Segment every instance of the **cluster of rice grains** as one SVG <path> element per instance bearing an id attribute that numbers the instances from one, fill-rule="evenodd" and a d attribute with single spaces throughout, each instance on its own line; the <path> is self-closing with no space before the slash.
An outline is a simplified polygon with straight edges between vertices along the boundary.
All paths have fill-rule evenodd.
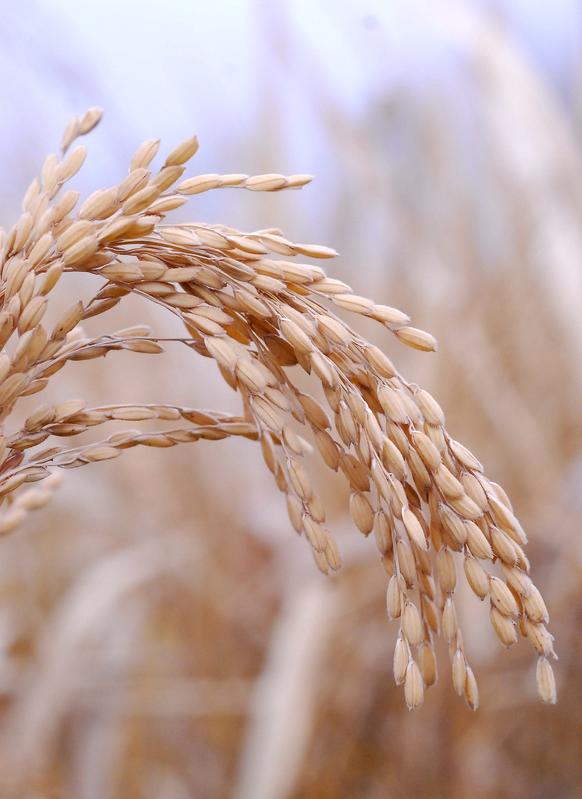
<path id="1" fill-rule="evenodd" d="M 530 578 L 523 531 L 502 488 L 486 478 L 479 460 L 446 433 L 443 412 L 431 394 L 404 380 L 387 356 L 334 315 L 333 307 L 377 320 L 405 344 L 425 352 L 436 349 L 432 335 L 412 327 L 404 313 L 357 295 L 344 282 L 328 277 L 319 266 L 287 260 L 297 255 L 319 260 L 335 255 L 326 247 L 291 243 L 275 228 L 245 234 L 219 224 L 162 225 L 166 213 L 186 203 L 187 196 L 226 186 L 271 192 L 305 185 L 310 176 L 210 174 L 182 180 L 184 165 L 198 150 L 195 137 L 174 148 L 158 171 L 149 169 L 160 143 L 152 139 L 139 147 L 121 184 L 94 193 L 79 206 L 77 191 L 60 191 L 85 161 L 85 148 L 71 144 L 97 124 L 101 113 L 94 108 L 70 124 L 64 135 L 61 157 L 50 155 L 25 195 L 21 219 L 1 239 L 1 278 L 0 345 L 15 337 L 11 351 L 0 354 L 0 407 L 4 421 L 20 397 L 43 391 L 50 378 L 68 362 L 97 358 L 119 349 L 151 354 L 162 352 L 161 340 L 141 325 L 90 339 L 79 325 L 86 319 L 107 312 L 130 294 L 154 301 L 182 320 L 186 333 L 180 341 L 201 355 L 214 359 L 225 381 L 242 396 L 242 416 L 164 405 L 88 407 L 77 399 L 37 409 L 17 432 L 4 432 L 1 439 L 0 496 L 4 505 L 0 529 L 5 534 L 18 525 L 28 510 L 41 506 L 49 497 L 54 467 L 70 468 L 119 456 L 123 450 L 138 445 L 160 447 L 236 435 L 259 441 L 267 465 L 286 500 L 291 524 L 306 540 L 322 573 L 338 570 L 342 561 L 303 461 L 311 447 L 297 432 L 298 425 L 308 431 L 328 468 L 342 472 L 351 487 L 350 513 L 363 536 L 372 534 L 388 576 L 387 611 L 400 625 L 394 656 L 394 675 L 410 709 L 422 705 L 425 689 L 436 681 L 435 637 L 441 632 L 449 647 L 454 688 L 473 709 L 478 705 L 477 683 L 467 658 L 453 600 L 460 566 L 473 593 L 489 602 L 491 626 L 504 646 L 513 645 L 520 635 L 528 639 L 538 654 L 537 683 L 542 700 L 555 702 L 554 676 L 548 658 L 554 655 L 546 606 Z M 65 272 L 89 272 L 104 282 L 91 301 L 75 303 L 50 332 L 41 325 L 52 289 Z M 180 422 L 175 428 L 154 433 L 137 429 L 119 432 L 88 446 L 53 445 L 56 437 L 73 437 L 110 420 L 139 421 L 157 419 Z M 316 377 L 322 388 L 321 401 L 294 385 L 295 366 Z M 21 485 L 34 482 L 42 486 L 22 490 Z"/>

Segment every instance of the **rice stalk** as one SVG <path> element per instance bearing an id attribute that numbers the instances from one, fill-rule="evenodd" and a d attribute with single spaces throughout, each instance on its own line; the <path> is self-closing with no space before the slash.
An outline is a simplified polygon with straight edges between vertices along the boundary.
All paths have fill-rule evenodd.
<path id="1" fill-rule="evenodd" d="M 454 688 L 474 710 L 479 704 L 477 683 L 466 654 L 454 598 L 459 568 L 476 597 L 489 600 L 491 625 L 504 647 L 526 637 L 538 654 L 537 689 L 543 701 L 556 702 L 555 684 L 549 658 L 555 657 L 545 601 L 531 579 L 524 532 L 503 489 L 487 478 L 478 459 L 446 431 L 444 411 L 432 395 L 404 378 L 384 352 L 364 339 L 335 312 L 351 313 L 377 321 L 405 345 L 421 351 L 436 351 L 436 340 L 428 333 L 413 326 L 405 313 L 354 293 L 349 285 L 328 276 L 320 266 L 288 259 L 300 256 L 321 261 L 337 254 L 329 247 L 291 242 L 276 228 L 245 233 L 223 225 L 165 223 L 166 214 L 184 204 L 188 196 L 223 187 L 270 192 L 304 187 L 311 176 L 212 174 L 183 179 L 186 164 L 199 148 L 194 136 L 171 151 L 158 171 L 151 169 L 160 141 L 145 141 L 133 155 L 127 176 L 116 186 L 94 192 L 80 206 L 78 192 L 61 190 L 85 162 L 85 147 L 73 143 L 100 122 L 100 109 L 91 109 L 66 127 L 60 156 L 50 155 L 25 194 L 21 219 L 1 237 L 0 330 L 0 504 L 0 534 L 15 530 L 30 511 L 45 504 L 54 485 L 54 470 L 75 468 L 117 457 L 134 446 L 162 447 L 239 435 L 259 442 L 265 462 L 285 498 L 291 525 L 307 542 L 317 566 L 325 575 L 341 568 L 341 557 L 304 460 L 314 449 L 304 436 L 309 434 L 327 467 L 343 474 L 351 490 L 349 508 L 355 527 L 365 536 L 372 534 L 388 577 L 387 612 L 399 625 L 393 672 L 410 710 L 422 705 L 426 690 L 437 680 L 435 638 L 441 634 L 448 644 Z M 76 399 L 37 408 L 17 430 L 9 428 L 19 399 L 42 392 L 66 363 L 100 358 L 118 350 L 152 356 L 163 352 L 164 340 L 144 324 L 88 337 L 81 326 L 84 320 L 105 314 L 130 295 L 154 302 L 180 321 L 185 334 L 171 339 L 216 362 L 224 381 L 241 396 L 241 416 L 168 404 L 91 405 Z M 42 325 L 52 293 L 64 274 L 89 273 L 102 281 L 92 299 L 74 303 L 50 329 Z M 75 440 L 95 426 L 129 420 L 139 428 L 112 433 L 88 443 Z M 313 394 L 299 389 L 298 370 L 312 376 Z M 179 423 L 169 429 L 149 430 L 151 420 Z"/>

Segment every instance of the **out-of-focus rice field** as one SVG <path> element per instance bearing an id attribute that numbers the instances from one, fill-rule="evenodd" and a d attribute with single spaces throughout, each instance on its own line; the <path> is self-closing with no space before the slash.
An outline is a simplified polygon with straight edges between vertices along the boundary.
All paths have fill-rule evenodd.
<path id="1" fill-rule="evenodd" d="M 334 246 L 342 253 L 327 271 L 375 300 L 399 307 L 440 340 L 437 355 L 411 352 L 362 323 L 358 329 L 383 347 L 407 377 L 431 391 L 446 410 L 449 431 L 479 455 L 491 477 L 504 485 L 528 533 L 533 574 L 548 603 L 558 651 L 558 705 L 542 706 L 535 697 L 534 660 L 525 643 L 505 652 L 488 626 L 487 609 L 472 595 L 461 598 L 466 647 L 480 684 L 481 708 L 473 715 L 452 691 L 447 664 L 420 711 L 409 713 L 391 675 L 396 630 L 385 618 L 385 576 L 373 544 L 360 537 L 347 516 L 347 489 L 321 471 L 320 483 L 347 565 L 337 577 L 323 578 L 288 523 L 285 508 L 255 445 L 247 441 L 205 442 L 169 451 L 135 449 L 114 462 L 67 473 L 52 503 L 0 544 L 0 796 L 28 799 L 349 799 L 464 799 L 574 799 L 582 794 L 582 155 L 580 56 L 582 10 L 574 3 L 473 2 L 432 4 L 416 2 L 185 2 L 25 2 L 4 10 L 6 31 L 0 51 L 2 102 L 0 224 L 8 228 L 19 212 L 20 198 L 71 115 L 97 104 L 107 109 L 103 123 L 87 142 L 91 154 L 76 186 L 85 194 L 119 180 L 137 143 L 161 135 L 169 148 L 193 132 L 200 136 L 197 172 L 313 172 L 318 180 L 304 191 L 262 196 L 224 191 L 196 197 L 175 215 L 248 228 L 282 227 L 291 238 Z M 233 411 L 236 400 L 211 364 L 172 347 L 153 362 L 125 355 L 66 368 L 51 385 L 51 399 L 179 403 Z M 120 325 L 143 320 L 163 330 L 164 319 L 135 301 L 131 318 L 116 310 Z"/>

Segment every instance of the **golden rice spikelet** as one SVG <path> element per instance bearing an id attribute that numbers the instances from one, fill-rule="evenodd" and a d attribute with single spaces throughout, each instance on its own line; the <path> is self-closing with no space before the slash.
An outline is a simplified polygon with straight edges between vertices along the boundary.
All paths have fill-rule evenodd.
<path id="1" fill-rule="evenodd" d="M 540 697 L 544 702 L 551 704 L 555 704 L 557 700 L 557 693 L 555 679 L 552 667 L 549 662 L 545 657 L 540 657 L 537 662 L 536 673 L 537 686 Z"/>
<path id="2" fill-rule="evenodd" d="M 410 649 L 405 639 L 399 635 L 395 647 L 393 659 L 393 674 L 396 685 L 402 685 L 404 682 L 406 677 L 408 665 L 410 661 Z"/>
<path id="3" fill-rule="evenodd" d="M 415 709 L 421 706 L 424 700 L 424 681 L 420 670 L 416 662 L 411 659 L 408 664 L 406 671 L 404 687 L 406 704 L 409 710 Z"/>

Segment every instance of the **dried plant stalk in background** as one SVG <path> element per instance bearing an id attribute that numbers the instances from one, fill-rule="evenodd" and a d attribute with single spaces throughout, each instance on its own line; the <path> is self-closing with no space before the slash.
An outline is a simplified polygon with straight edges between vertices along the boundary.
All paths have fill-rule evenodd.
<path id="1" fill-rule="evenodd" d="M 434 639 L 440 632 L 449 646 L 454 688 L 473 709 L 479 705 L 477 683 L 466 656 L 453 598 L 461 560 L 468 585 L 480 599 L 489 599 L 491 626 L 505 647 L 525 636 L 538 653 L 537 688 L 543 701 L 556 701 L 553 673 L 548 658 L 554 656 L 545 603 L 530 578 L 523 531 L 502 488 L 485 477 L 480 461 L 446 432 L 444 413 L 432 395 L 405 380 L 382 351 L 365 340 L 333 312 L 333 307 L 377 320 L 406 345 L 429 352 L 437 347 L 432 335 L 412 327 L 404 313 L 353 293 L 348 285 L 330 277 L 318 266 L 286 260 L 297 255 L 319 260 L 336 254 L 326 247 L 292 243 L 274 228 L 246 234 L 220 224 L 162 225 L 166 213 L 184 204 L 187 196 L 227 186 L 269 192 L 306 185 L 310 176 L 211 174 L 182 180 L 185 164 L 199 147 L 194 137 L 172 150 L 157 173 L 149 170 L 160 142 L 147 140 L 134 154 L 127 177 L 117 186 L 95 192 L 77 209 L 78 192 L 58 193 L 84 162 L 85 147 L 70 145 L 97 124 L 102 113 L 94 108 L 70 124 L 63 138 L 62 157 L 49 156 L 25 195 L 22 216 L 1 241 L 0 400 L 3 425 L 0 495 L 4 504 L 0 532 L 10 533 L 29 511 L 47 502 L 54 482 L 53 469 L 75 467 L 116 457 L 132 446 L 169 447 L 198 440 L 240 436 L 259 441 L 265 462 L 285 497 L 292 527 L 309 542 L 317 567 L 324 573 L 340 569 L 341 559 L 303 460 L 312 448 L 297 430 L 308 430 L 327 467 L 344 475 L 351 489 L 350 514 L 363 536 L 373 535 L 388 575 L 387 614 L 401 623 L 394 654 L 394 680 L 403 686 L 408 708 L 418 707 L 437 675 Z M 143 324 L 89 338 L 80 327 L 83 320 L 105 313 L 131 295 L 151 300 L 176 316 L 187 332 L 177 339 L 200 355 L 214 359 L 225 381 L 242 396 L 241 416 L 166 404 L 88 406 L 77 399 L 37 409 L 18 431 L 8 427 L 17 399 L 40 392 L 67 362 L 101 357 L 117 349 L 152 355 L 162 352 L 161 340 Z M 105 281 L 90 302 L 76 302 L 49 331 L 41 324 L 52 292 L 64 272 L 87 272 Z M 112 420 L 142 422 L 156 419 L 177 424 L 158 432 L 136 429 L 115 433 L 92 444 L 54 444 L 53 438 L 72 438 Z M 296 365 L 317 379 L 328 407 L 294 383 Z"/>

